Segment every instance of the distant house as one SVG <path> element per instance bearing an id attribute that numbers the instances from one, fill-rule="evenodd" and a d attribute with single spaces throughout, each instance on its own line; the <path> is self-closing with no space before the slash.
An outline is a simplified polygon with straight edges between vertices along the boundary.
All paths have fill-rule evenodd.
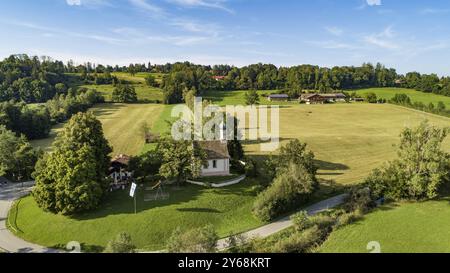
<path id="1" fill-rule="evenodd" d="M 225 79 L 227 77 L 223 76 L 213 76 L 212 78 L 217 81 L 221 81 Z"/>
<path id="2" fill-rule="evenodd" d="M 356 98 L 351 99 L 356 102 L 363 102 L 366 100 L 364 98 L 360 98 L 356 97 Z"/>
<path id="3" fill-rule="evenodd" d="M 326 94 L 319 94 L 328 102 L 344 102 L 347 97 L 345 94 L 341 93 L 328 93 Z"/>
<path id="4" fill-rule="evenodd" d="M 268 100 L 271 101 L 287 101 L 289 100 L 289 96 L 286 94 L 272 94 L 268 96 Z"/>
<path id="5" fill-rule="evenodd" d="M 325 102 L 325 98 L 320 95 L 321 94 L 315 93 L 311 93 L 313 94 L 302 94 L 300 98 L 300 102 L 303 102 L 307 104 L 322 104 Z"/>
<path id="6" fill-rule="evenodd" d="M 194 142 L 194 145 L 202 149 L 206 152 L 207 158 L 206 157 L 207 163 L 201 168 L 201 176 L 205 177 L 208 176 L 226 176 L 230 175 L 230 158 L 227 141 L 222 141 L 198 141 Z"/>
<path id="7" fill-rule="evenodd" d="M 307 104 L 322 104 L 326 102 L 332 103 L 335 102 L 341 102 L 345 101 L 347 97 L 345 94 L 341 93 L 326 93 L 322 94 L 316 93 L 312 93 L 308 94 L 302 94 L 300 98 L 300 102 L 303 102 Z"/>
<path id="8" fill-rule="evenodd" d="M 115 156 L 111 161 L 111 165 L 109 171 L 110 176 L 113 180 L 113 185 L 125 185 L 129 183 L 131 179 L 132 175 L 132 174 L 128 169 L 128 168 L 131 158 L 130 156 L 122 154 Z"/>

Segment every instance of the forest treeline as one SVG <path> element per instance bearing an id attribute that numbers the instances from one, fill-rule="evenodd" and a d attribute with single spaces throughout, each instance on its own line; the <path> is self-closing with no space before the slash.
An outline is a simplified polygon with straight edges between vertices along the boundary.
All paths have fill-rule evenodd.
<path id="1" fill-rule="evenodd" d="M 332 92 L 336 90 L 348 90 L 361 88 L 382 87 L 402 87 L 415 89 L 421 91 L 450 96 L 450 77 L 440 77 L 435 74 L 421 74 L 417 72 L 413 72 L 402 75 L 397 73 L 395 69 L 386 67 L 379 63 L 375 65 L 368 63 L 358 66 L 343 66 L 330 68 L 313 65 L 303 65 L 288 67 L 280 67 L 270 64 L 254 64 L 238 68 L 230 65 L 196 65 L 188 62 L 159 65 L 149 63 L 137 64 L 131 64 L 127 66 L 116 66 L 88 63 L 81 65 L 76 65 L 71 61 L 67 63 L 53 60 L 48 57 L 30 57 L 26 55 L 13 55 L 0 62 L 0 101 L 16 100 L 28 103 L 45 102 L 53 98 L 57 95 L 66 94 L 75 81 L 79 80 L 86 84 L 115 84 L 121 82 L 110 73 L 117 72 L 126 72 L 134 75 L 140 72 L 163 73 L 164 77 L 159 85 L 163 89 L 165 103 L 179 103 L 184 101 L 183 94 L 190 90 L 199 95 L 203 91 L 252 90 L 278 90 L 291 96 L 296 97 L 306 90 L 316 90 L 322 92 Z"/>

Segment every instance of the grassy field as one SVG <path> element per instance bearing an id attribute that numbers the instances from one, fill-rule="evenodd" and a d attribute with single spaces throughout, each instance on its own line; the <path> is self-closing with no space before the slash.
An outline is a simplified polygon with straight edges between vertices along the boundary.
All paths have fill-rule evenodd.
<path id="1" fill-rule="evenodd" d="M 248 91 L 242 90 L 237 91 L 207 91 L 202 95 L 203 99 L 212 101 L 213 103 L 221 106 L 230 105 L 245 105 L 245 93 Z M 259 90 L 257 91 L 260 96 L 260 104 L 265 105 L 281 105 L 298 104 L 298 101 L 296 100 L 289 102 L 271 102 L 267 100 L 266 96 L 277 93 L 279 90 Z"/>
<path id="2" fill-rule="evenodd" d="M 383 98 L 388 100 L 395 96 L 395 94 L 399 94 L 401 93 L 406 94 L 410 97 L 413 102 L 423 102 L 426 106 L 431 102 L 436 106 L 439 101 L 445 102 L 447 109 L 450 109 L 450 97 L 428 93 L 418 91 L 410 89 L 398 88 L 372 88 L 370 89 L 364 89 L 356 91 L 362 95 L 366 94 L 370 92 L 376 93 L 378 97 Z"/>
<path id="3" fill-rule="evenodd" d="M 440 126 L 450 126 L 450 119 L 387 104 L 383 105 L 363 104 L 295 105 L 280 108 L 280 136 L 283 144 L 292 139 L 296 138 L 308 144 L 308 148 L 314 152 L 320 167 L 319 174 L 322 179 L 332 179 L 341 184 L 350 184 L 359 183 L 369 174 L 371 170 L 396 156 L 396 150 L 395 146 L 399 141 L 399 134 L 405 126 L 415 126 L 424 120 L 428 120 L 433 124 Z M 248 143 L 245 147 L 246 153 L 258 159 L 266 159 L 267 153 L 261 153 L 259 143 Z M 450 137 L 448 137 L 444 145 L 447 151 L 450 151 Z"/>
<path id="4" fill-rule="evenodd" d="M 387 205 L 365 216 L 363 220 L 342 228 L 334 232 L 324 244 L 321 248 L 321 252 L 334 253 L 367 253 L 366 247 L 369 242 L 376 241 L 381 244 L 381 251 L 385 253 L 427 253 L 431 252 L 446 253 L 450 253 L 450 208 L 449 199 L 444 200 L 413 203 L 403 203 L 391 205 Z"/>
<path id="5" fill-rule="evenodd" d="M 137 206 L 138 214 L 134 214 L 133 200 L 128 196 L 128 191 L 122 191 L 114 192 L 103 204 L 98 210 L 71 218 L 44 212 L 38 207 L 32 197 L 23 198 L 18 206 L 16 222 L 17 235 L 27 240 L 49 247 L 64 247 L 69 241 L 77 241 L 83 244 L 83 249 L 90 251 L 99 251 L 116 235 L 121 232 L 128 232 L 138 248 L 149 250 L 159 250 L 164 248 L 167 239 L 177 226 L 186 229 L 204 226 L 208 224 L 214 225 L 220 237 L 225 237 L 233 233 L 246 231 L 262 224 L 251 213 L 251 209 L 255 195 L 253 188 L 256 183 L 248 180 L 240 184 L 220 189 L 211 189 L 198 186 L 189 185 L 181 189 L 166 188 L 166 191 L 170 193 L 170 199 L 163 201 L 144 202 L 143 198 L 146 192 L 144 189 L 138 190 Z"/>
<path id="6" fill-rule="evenodd" d="M 153 102 L 157 101 L 162 102 L 163 98 L 163 94 L 161 89 L 148 86 L 144 84 L 133 84 L 137 94 L 138 100 L 142 102 L 147 102 L 145 101 Z M 112 99 L 112 94 L 115 87 L 111 85 L 82 85 L 81 87 L 92 89 L 95 89 L 101 93 L 105 97 L 105 101 L 110 102 Z"/>
<path id="7" fill-rule="evenodd" d="M 126 81 L 134 83 L 138 83 L 142 84 L 145 83 L 145 78 L 149 75 L 153 75 L 155 78 L 157 82 L 161 83 L 164 75 L 163 73 L 154 73 L 140 72 L 136 74 L 133 76 L 130 74 L 126 72 L 115 72 L 111 74 L 122 80 L 126 80 Z"/>
<path id="8" fill-rule="evenodd" d="M 158 132 L 164 130 L 163 123 L 160 119 L 163 113 L 166 113 L 165 108 L 171 109 L 171 107 L 162 105 L 152 104 L 100 104 L 91 109 L 102 123 L 105 136 L 113 147 L 114 154 L 122 154 L 135 155 L 140 153 L 144 146 L 144 139 L 142 131 L 142 124 L 146 122 Z M 45 150 L 49 151 L 56 135 L 62 128 L 64 124 L 60 124 L 53 128 L 49 138 L 41 140 L 32 141 L 33 147 L 40 147 Z"/>

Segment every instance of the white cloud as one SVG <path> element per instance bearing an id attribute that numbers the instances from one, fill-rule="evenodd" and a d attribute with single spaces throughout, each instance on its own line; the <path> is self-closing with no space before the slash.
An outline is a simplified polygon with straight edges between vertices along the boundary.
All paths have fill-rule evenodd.
<path id="1" fill-rule="evenodd" d="M 81 4 L 81 0 L 66 0 L 66 3 L 71 6 L 80 6 Z"/>
<path id="2" fill-rule="evenodd" d="M 394 50 L 395 49 L 400 49 L 401 47 L 399 44 L 394 41 L 395 34 L 393 30 L 392 26 L 390 26 L 386 28 L 381 32 L 365 36 L 363 41 L 367 43 L 367 44 L 374 45 L 381 48 Z"/>
<path id="3" fill-rule="evenodd" d="M 186 7 L 202 7 L 216 9 L 220 9 L 226 11 L 230 13 L 234 13 L 234 11 L 230 9 L 225 6 L 226 0 L 165 0 L 171 3 Z"/>
<path id="4" fill-rule="evenodd" d="M 351 49 L 351 50 L 359 48 L 358 46 L 349 44 L 348 43 L 344 43 L 331 40 L 329 41 L 314 41 L 306 42 L 315 46 L 318 46 L 324 49 Z"/>
<path id="5" fill-rule="evenodd" d="M 167 15 L 166 13 L 161 7 L 151 4 L 145 0 L 129 0 L 130 3 L 134 6 L 142 11 L 149 13 L 151 16 L 158 17 L 166 16 Z"/>
<path id="6" fill-rule="evenodd" d="M 380 0 L 366 0 L 368 5 L 371 6 L 380 6 L 382 5 L 382 1 Z"/>
<path id="7" fill-rule="evenodd" d="M 343 30 L 337 27 L 325 27 L 325 30 L 331 34 L 337 36 L 341 36 L 343 34 Z"/>
<path id="8" fill-rule="evenodd" d="M 445 14 L 450 12 L 450 9 L 437 9 L 431 8 L 427 8 L 420 11 L 421 14 Z"/>

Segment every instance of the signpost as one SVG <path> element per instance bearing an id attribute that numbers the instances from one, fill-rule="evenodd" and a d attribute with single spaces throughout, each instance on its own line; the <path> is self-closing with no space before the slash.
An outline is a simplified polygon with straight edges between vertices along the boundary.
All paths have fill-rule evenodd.
<path id="1" fill-rule="evenodd" d="M 136 201 L 136 192 L 137 184 L 133 183 L 132 183 L 130 191 L 130 197 L 134 198 L 134 206 L 135 214 L 137 214 Z"/>

